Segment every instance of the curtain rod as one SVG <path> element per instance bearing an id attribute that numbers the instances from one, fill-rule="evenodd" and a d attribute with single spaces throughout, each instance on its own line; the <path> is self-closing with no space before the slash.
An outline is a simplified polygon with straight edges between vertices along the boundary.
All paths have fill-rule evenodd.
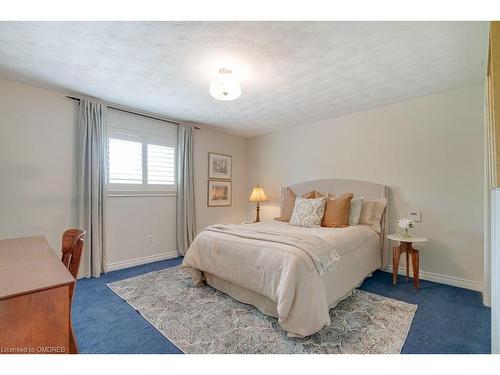
<path id="1" fill-rule="evenodd" d="M 111 105 L 105 105 L 109 108 L 115 110 L 140 116 L 144 117 L 173 124 L 178 125 L 181 123 L 177 122 L 168 120 L 153 116 L 144 114 L 121 108 L 118 108 Z M 77 101 L 80 101 L 80 98 L 70 96 L 66 96 L 66 98 Z M 195 125 L 195 129 L 197 130 L 201 129 Z"/>

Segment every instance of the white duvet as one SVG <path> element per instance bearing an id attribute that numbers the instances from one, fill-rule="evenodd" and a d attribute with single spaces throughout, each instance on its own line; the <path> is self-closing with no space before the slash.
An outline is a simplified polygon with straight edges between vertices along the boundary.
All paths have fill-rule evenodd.
<path id="1" fill-rule="evenodd" d="M 244 234 L 253 229 L 260 234 L 253 236 L 243 236 L 216 230 L 205 230 L 198 234 L 186 254 L 182 266 L 190 270 L 194 282 L 197 286 L 203 282 L 202 270 L 267 297 L 276 303 L 279 322 L 282 328 L 293 335 L 304 336 L 311 335 L 330 323 L 328 302 L 323 281 L 313 260 L 308 252 L 285 241 L 266 240 L 264 234 L 269 231 L 274 239 L 277 233 L 282 233 L 286 237 L 301 235 L 308 236 L 313 235 L 327 243 L 336 256 L 341 257 L 372 239 L 376 232 L 366 226 L 353 226 L 345 228 L 304 228 L 277 221 L 267 221 L 263 222 L 230 227 L 237 230 L 239 226 Z M 336 272 L 334 266 L 331 272 Z"/>

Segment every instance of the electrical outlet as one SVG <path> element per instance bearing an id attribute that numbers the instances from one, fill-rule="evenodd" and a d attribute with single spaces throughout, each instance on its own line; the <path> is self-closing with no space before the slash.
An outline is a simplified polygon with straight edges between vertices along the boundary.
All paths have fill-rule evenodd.
<path id="1" fill-rule="evenodd" d="M 407 212 L 407 218 L 412 220 L 416 222 L 420 222 L 422 221 L 421 217 L 421 213 L 420 211 L 412 210 Z"/>
<path id="2" fill-rule="evenodd" d="M 148 236 L 147 234 L 147 242 L 150 244 L 154 243 L 153 242 L 153 235 L 149 234 Z"/>

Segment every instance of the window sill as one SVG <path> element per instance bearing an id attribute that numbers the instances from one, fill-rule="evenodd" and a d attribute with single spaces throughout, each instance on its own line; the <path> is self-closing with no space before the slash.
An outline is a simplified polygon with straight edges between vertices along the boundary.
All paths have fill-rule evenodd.
<path id="1" fill-rule="evenodd" d="M 177 193 L 175 192 L 144 192 L 122 191 L 108 191 L 106 194 L 107 197 L 177 197 Z"/>

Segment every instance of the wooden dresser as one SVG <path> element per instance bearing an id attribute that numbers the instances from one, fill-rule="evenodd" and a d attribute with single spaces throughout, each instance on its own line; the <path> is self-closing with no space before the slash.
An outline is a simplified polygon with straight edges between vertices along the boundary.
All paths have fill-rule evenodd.
<path id="1" fill-rule="evenodd" d="M 43 236 L 0 240 L 0 354 L 11 353 L 31 353 L 35 354 L 64 353 L 69 353 L 70 348 L 71 332 L 69 287 L 76 282 Z"/>

